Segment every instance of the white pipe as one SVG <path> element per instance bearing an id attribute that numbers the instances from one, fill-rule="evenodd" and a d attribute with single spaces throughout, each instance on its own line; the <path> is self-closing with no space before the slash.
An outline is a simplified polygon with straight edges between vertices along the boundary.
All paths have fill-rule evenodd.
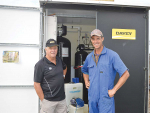
<path id="1" fill-rule="evenodd" d="M 87 46 L 89 45 L 85 45 L 85 47 L 94 48 L 92 45 Z"/>
<path id="2" fill-rule="evenodd" d="M 47 27 L 46 22 L 46 16 L 45 12 L 43 13 L 44 19 L 44 33 L 43 46 L 43 58 L 45 54 L 44 50 L 45 48 L 45 44 L 46 40 L 45 42 L 46 38 L 46 34 L 47 36 L 46 31 L 47 28 L 46 25 Z"/>
<path id="3" fill-rule="evenodd" d="M 81 27 L 77 27 L 76 25 L 76 27 L 72 26 L 67 26 L 67 28 L 76 29 L 78 29 L 78 46 L 80 43 L 81 31 Z"/>
<path id="4" fill-rule="evenodd" d="M 67 29 L 67 32 L 77 33 L 79 31 L 68 31 Z M 92 32 L 86 31 L 81 31 L 81 33 L 90 33 Z"/>

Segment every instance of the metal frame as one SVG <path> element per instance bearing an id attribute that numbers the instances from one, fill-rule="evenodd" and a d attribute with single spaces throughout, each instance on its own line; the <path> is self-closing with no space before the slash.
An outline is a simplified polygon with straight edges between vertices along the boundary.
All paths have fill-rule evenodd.
<path id="1" fill-rule="evenodd" d="M 146 17 L 146 37 L 148 37 L 146 41 L 147 47 L 145 48 L 146 50 L 147 55 L 146 53 L 146 59 L 148 59 L 148 61 L 145 61 L 145 64 L 147 68 L 145 75 L 145 102 L 146 106 L 145 107 L 145 111 L 147 111 L 147 113 L 149 112 L 149 47 L 150 46 L 149 43 L 150 36 L 149 38 L 150 34 L 149 32 L 150 28 L 149 17 L 150 19 L 149 15 L 150 17 L 149 12 L 150 14 L 150 8 L 147 12 Z M 146 76 L 147 74 L 148 76 Z"/>
<path id="2" fill-rule="evenodd" d="M 144 113 L 147 113 L 148 111 L 148 98 L 147 100 L 148 95 L 147 94 L 149 89 L 148 88 L 148 75 L 149 77 L 148 70 L 148 66 L 149 62 L 147 61 L 148 59 L 148 54 L 149 56 L 148 52 L 149 48 L 148 50 L 149 43 L 148 30 L 148 17 L 147 19 L 148 12 L 147 12 L 144 17 L 145 19 L 145 30 L 146 28 L 145 33 L 145 65 L 144 69 L 145 73 L 145 82 L 144 87 L 145 85 L 144 94 Z"/>
<path id="3" fill-rule="evenodd" d="M 40 35 L 39 33 L 40 37 L 39 40 L 40 44 L 39 45 L 40 49 L 39 52 L 40 50 L 39 55 L 39 59 L 40 59 L 44 56 L 42 55 L 43 53 L 43 40 L 44 36 L 43 31 L 43 9 L 41 7 L 40 14 Z"/>
<path id="4" fill-rule="evenodd" d="M 41 45 L 35 44 L 28 44 L 16 43 L 0 43 L 0 46 L 17 46 L 30 47 L 39 47 Z"/>
<path id="5" fill-rule="evenodd" d="M 32 87 L 33 88 L 35 86 L 31 85 L 0 85 L 0 88 L 4 88 L 9 87 L 7 88 L 14 87 L 18 87 L 16 88 L 21 87 Z"/>
<path id="6" fill-rule="evenodd" d="M 147 76 L 148 74 L 147 79 L 147 85 L 146 89 L 147 93 L 146 91 L 147 96 L 146 94 L 147 99 L 146 97 L 147 101 L 146 99 L 147 103 L 147 113 L 149 112 L 149 46 L 150 46 L 148 42 L 148 49 L 147 52 L 148 50 L 147 59 L 148 59 L 147 64 Z M 147 29 L 148 33 L 147 31 L 148 36 L 148 40 L 149 42 L 150 37 L 149 39 L 149 30 L 150 26 L 148 25 Z M 148 23 L 149 25 L 149 20 Z"/>
<path id="7" fill-rule="evenodd" d="M 44 20 L 43 25 L 43 47 L 42 45 L 43 49 L 43 57 L 44 55 L 44 46 L 45 48 L 44 44 L 46 43 L 46 12 L 47 11 L 43 10 L 43 22 Z"/>
<path id="8" fill-rule="evenodd" d="M 0 5 L 0 8 L 9 9 L 13 9 L 26 10 L 32 10 L 39 11 L 40 9 L 41 8 L 29 7 L 25 7 L 13 6 Z"/>
<path id="9" fill-rule="evenodd" d="M 39 40 L 40 44 L 39 45 L 39 58 L 40 60 L 43 56 L 43 51 L 44 53 L 43 48 L 44 39 L 43 26 L 43 16 L 44 18 L 43 8 L 41 8 L 40 13 L 40 31 L 39 38 L 40 36 Z M 38 113 L 40 113 L 40 98 L 38 101 Z"/>
<path id="10" fill-rule="evenodd" d="M 81 10 L 85 10 L 89 11 L 88 10 L 92 11 L 101 10 L 106 10 L 107 8 L 108 12 L 110 10 L 115 11 L 119 11 L 119 12 L 123 11 L 130 12 L 135 12 L 135 10 L 139 12 L 141 12 L 145 11 L 146 8 L 142 7 L 138 8 L 139 7 L 130 7 L 132 6 L 128 7 L 123 7 L 111 6 L 107 6 L 101 5 L 103 6 L 96 4 L 93 5 L 89 4 L 88 5 L 82 4 L 72 4 L 62 3 L 64 4 L 59 3 L 55 3 L 51 2 L 52 3 L 48 3 L 44 5 L 41 4 L 40 8 L 41 7 L 42 7 L 46 9 L 63 9 L 70 10 L 68 9 Z"/>
<path id="11" fill-rule="evenodd" d="M 95 1 L 91 2 L 93 1 L 86 3 L 88 2 L 78 2 L 77 0 L 72 2 L 66 1 L 65 0 L 61 1 L 62 2 L 55 0 L 57 1 L 53 0 L 40 0 L 40 3 L 45 5 L 50 3 L 61 4 L 75 4 L 90 5 L 104 6 L 108 6 L 121 7 L 131 7 L 144 8 L 148 8 L 150 7 L 146 4 L 142 4 L 141 6 L 141 3 L 135 4 L 131 3 L 133 2 L 129 3 L 117 3 L 104 1 L 94 2 Z"/>
<path id="12" fill-rule="evenodd" d="M 97 14 L 98 12 L 96 10 L 96 30 L 97 28 Z"/>
<path id="13" fill-rule="evenodd" d="M 84 16 L 74 15 L 76 16 L 72 15 L 68 15 L 60 14 L 56 14 L 57 17 L 61 17 L 72 18 L 83 18 L 96 19 L 95 17 L 91 16 Z M 48 16 L 49 16 L 49 15 L 48 14 Z"/>

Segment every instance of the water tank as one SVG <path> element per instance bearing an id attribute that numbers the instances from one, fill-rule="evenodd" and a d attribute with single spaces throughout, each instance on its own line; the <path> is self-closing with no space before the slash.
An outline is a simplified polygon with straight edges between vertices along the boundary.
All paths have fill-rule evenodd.
<path id="1" fill-rule="evenodd" d="M 67 106 L 70 105 L 70 100 L 73 98 L 78 98 L 83 99 L 83 84 L 81 83 L 77 83 L 73 84 L 69 83 L 65 83 L 65 88 L 66 100 Z"/>
<path id="2" fill-rule="evenodd" d="M 88 104 L 88 92 L 86 87 L 85 86 L 83 75 L 82 71 L 81 73 L 81 68 L 84 63 L 85 60 L 88 54 L 88 53 L 83 50 L 84 49 L 84 45 L 82 44 L 81 44 L 76 48 L 79 48 L 79 52 L 78 50 L 75 54 L 75 77 L 78 77 L 79 78 L 79 82 L 82 82 L 83 84 L 83 99 L 85 104 Z"/>
<path id="3" fill-rule="evenodd" d="M 61 36 L 57 36 L 57 43 L 59 44 L 58 49 L 57 57 L 58 56 L 59 56 L 67 66 L 67 73 L 65 77 L 65 83 L 69 83 L 71 79 L 71 44 L 69 40 L 68 39 Z"/>

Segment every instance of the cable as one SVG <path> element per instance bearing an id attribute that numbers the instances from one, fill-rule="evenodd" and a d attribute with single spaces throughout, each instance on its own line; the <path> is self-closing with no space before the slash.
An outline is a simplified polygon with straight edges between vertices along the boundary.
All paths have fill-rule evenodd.
<path id="1" fill-rule="evenodd" d="M 48 1 L 49 0 L 47 0 L 45 4 L 42 5 L 46 5 Z"/>
<path id="2" fill-rule="evenodd" d="M 74 66 L 74 69 L 78 69 L 84 66 L 81 66 L 83 65 L 79 66 Z"/>

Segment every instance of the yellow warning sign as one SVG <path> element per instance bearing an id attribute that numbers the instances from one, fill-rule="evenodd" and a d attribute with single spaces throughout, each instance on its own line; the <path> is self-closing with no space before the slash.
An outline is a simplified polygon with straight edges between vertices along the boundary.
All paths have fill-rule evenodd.
<path id="1" fill-rule="evenodd" d="M 132 40 L 136 40 L 136 30 L 134 29 L 117 29 L 113 28 L 112 31 L 112 39 L 121 39 Z"/>

